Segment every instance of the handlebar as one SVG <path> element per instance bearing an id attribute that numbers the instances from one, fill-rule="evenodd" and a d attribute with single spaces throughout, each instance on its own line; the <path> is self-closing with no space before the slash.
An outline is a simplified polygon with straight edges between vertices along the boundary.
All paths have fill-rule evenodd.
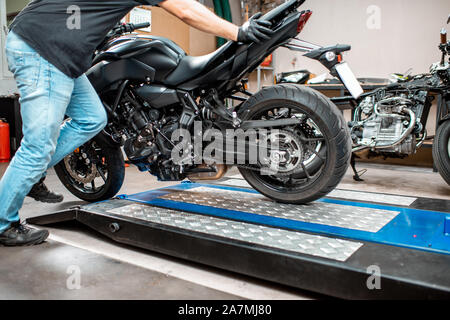
<path id="1" fill-rule="evenodd" d="M 131 23 L 122 24 L 115 28 L 116 34 L 120 34 L 132 32 L 138 29 L 146 28 L 150 26 L 151 24 L 148 22 L 146 22 L 144 23 L 135 24 Z"/>
<path id="2" fill-rule="evenodd" d="M 114 27 L 106 36 L 104 40 L 102 42 L 96 49 L 96 50 L 100 50 L 105 46 L 107 42 L 126 33 L 130 33 L 136 30 L 149 27 L 151 25 L 148 21 L 144 23 L 140 23 L 136 24 L 131 23 L 119 24 Z"/>
<path id="3" fill-rule="evenodd" d="M 151 24 L 149 22 L 145 22 L 145 23 L 134 24 L 130 24 L 133 26 L 133 30 L 141 29 L 149 27 Z"/>

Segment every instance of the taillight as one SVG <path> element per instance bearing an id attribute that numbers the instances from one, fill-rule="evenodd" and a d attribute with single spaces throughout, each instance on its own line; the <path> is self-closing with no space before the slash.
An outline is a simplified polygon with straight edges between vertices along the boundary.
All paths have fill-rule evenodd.
<path id="1" fill-rule="evenodd" d="M 309 19 L 313 12 L 308 10 L 303 12 L 299 19 L 297 29 L 297 33 L 300 33 L 303 29 L 305 25 Z"/>

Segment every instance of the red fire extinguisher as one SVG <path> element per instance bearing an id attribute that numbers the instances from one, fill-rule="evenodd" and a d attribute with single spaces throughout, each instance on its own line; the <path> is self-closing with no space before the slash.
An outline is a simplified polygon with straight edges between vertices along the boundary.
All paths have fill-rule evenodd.
<path id="1" fill-rule="evenodd" d="M 0 162 L 8 162 L 10 159 L 10 137 L 9 126 L 5 119 L 0 119 Z"/>

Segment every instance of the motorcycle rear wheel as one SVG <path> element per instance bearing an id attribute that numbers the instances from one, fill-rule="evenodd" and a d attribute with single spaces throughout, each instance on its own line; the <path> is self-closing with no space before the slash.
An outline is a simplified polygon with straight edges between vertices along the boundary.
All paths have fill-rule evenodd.
<path id="1" fill-rule="evenodd" d="M 435 165 L 439 173 L 446 182 L 450 185 L 450 120 L 447 120 L 440 125 L 436 133 L 433 144 L 432 152 Z"/>
<path id="2" fill-rule="evenodd" d="M 258 171 L 243 167 L 238 168 L 242 175 L 252 187 L 264 195 L 276 201 L 284 203 L 303 204 L 319 199 L 333 190 L 341 180 L 345 174 L 349 165 L 351 154 L 351 142 L 350 135 L 346 122 L 338 108 L 327 98 L 319 92 L 303 86 L 284 84 L 266 88 L 255 94 L 243 105 L 240 113 L 244 120 L 258 120 L 265 119 L 269 115 L 284 109 L 290 110 L 288 116 L 302 117 L 310 122 L 310 127 L 295 128 L 289 130 L 297 130 L 299 136 L 303 136 L 303 150 L 309 150 L 308 160 L 301 165 L 302 170 L 296 172 L 289 177 L 269 176 Z M 320 149 L 306 145 L 306 141 L 316 141 L 316 147 L 321 140 Z"/>
<path id="3" fill-rule="evenodd" d="M 63 160 L 54 167 L 58 177 L 65 187 L 74 195 L 80 199 L 90 202 L 94 202 L 106 200 L 115 196 L 119 191 L 123 183 L 125 175 L 125 165 L 122 152 L 119 146 L 114 147 L 110 145 L 103 139 L 97 136 L 70 154 Z"/>

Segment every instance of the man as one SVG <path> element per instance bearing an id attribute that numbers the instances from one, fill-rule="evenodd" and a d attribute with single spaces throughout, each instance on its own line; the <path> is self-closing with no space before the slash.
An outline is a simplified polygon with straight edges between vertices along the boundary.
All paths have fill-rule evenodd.
<path id="1" fill-rule="evenodd" d="M 85 74 L 91 64 L 92 54 L 108 32 L 116 24 L 134 7 L 140 5 L 157 5 L 197 29 L 228 39 L 245 43 L 257 42 L 268 37 L 272 33 L 269 28 L 270 23 L 252 19 L 241 27 L 235 25 L 220 18 L 195 0 L 33 0 L 14 20 L 7 38 L 6 51 L 9 68 L 14 75 L 20 94 L 21 113 L 23 121 L 23 141 L 0 182 L 0 244 L 11 246 L 41 244 L 48 236 L 48 230 L 37 230 L 20 223 L 18 211 L 22 205 L 24 198 L 38 181 L 37 190 L 49 195 L 42 180 L 46 171 L 60 161 L 68 154 L 100 132 L 106 124 L 107 116 L 100 100 Z M 71 120 L 61 125 L 66 114 Z"/>

